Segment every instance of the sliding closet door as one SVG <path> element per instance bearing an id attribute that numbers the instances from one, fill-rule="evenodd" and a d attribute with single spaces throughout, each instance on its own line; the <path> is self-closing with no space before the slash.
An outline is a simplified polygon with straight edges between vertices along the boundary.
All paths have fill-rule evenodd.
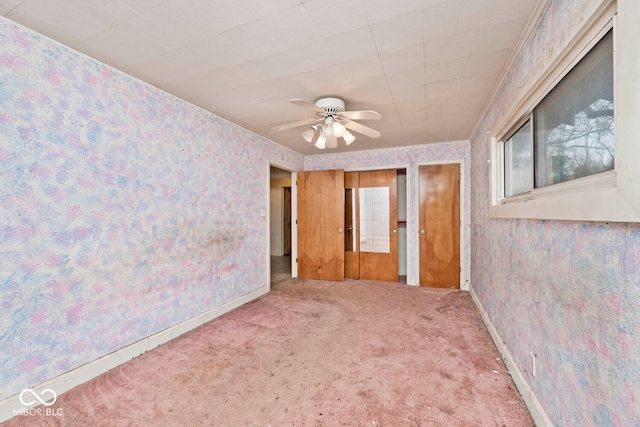
<path id="1" fill-rule="evenodd" d="M 311 279 L 343 281 L 345 269 L 344 258 L 344 170 L 330 170 L 328 171 L 317 171 L 301 172 L 297 173 L 298 225 L 298 277 Z"/>
<path id="2" fill-rule="evenodd" d="M 387 281 L 398 281 L 398 249 L 397 226 L 397 199 L 396 170 L 384 170 L 380 171 L 359 172 L 359 226 L 360 278 Z"/>

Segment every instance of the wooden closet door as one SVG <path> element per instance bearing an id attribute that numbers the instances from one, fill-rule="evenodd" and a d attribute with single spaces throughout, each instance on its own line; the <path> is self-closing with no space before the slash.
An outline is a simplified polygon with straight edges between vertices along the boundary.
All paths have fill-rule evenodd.
<path id="1" fill-rule="evenodd" d="M 366 214 L 363 210 L 363 204 L 368 204 L 363 199 L 362 191 L 360 191 L 359 216 L 360 220 L 358 229 L 360 256 L 360 279 L 366 279 L 398 282 L 398 246 L 397 223 L 397 195 L 396 170 L 380 170 L 382 171 L 359 172 L 359 190 L 375 188 L 388 188 L 388 203 L 386 215 L 381 217 L 375 211 L 380 211 L 381 205 L 372 205 L 373 213 Z M 383 252 L 372 252 L 366 247 L 377 246 L 365 241 L 370 238 L 377 239 L 378 229 L 372 233 L 366 229 L 367 226 L 376 228 L 381 227 L 386 227 L 386 234 L 389 240 L 388 248 L 385 248 Z M 362 224 L 371 218 L 370 225 Z"/>
<path id="2" fill-rule="evenodd" d="M 419 167 L 419 181 L 420 203 L 419 217 L 420 247 L 420 286 L 460 289 L 460 164 L 454 164 L 428 165 Z"/>
<path id="3" fill-rule="evenodd" d="M 297 177 L 298 235 L 298 277 L 311 279 L 340 281 L 344 280 L 344 170 L 330 170 L 328 171 L 318 171 L 298 172 Z"/>

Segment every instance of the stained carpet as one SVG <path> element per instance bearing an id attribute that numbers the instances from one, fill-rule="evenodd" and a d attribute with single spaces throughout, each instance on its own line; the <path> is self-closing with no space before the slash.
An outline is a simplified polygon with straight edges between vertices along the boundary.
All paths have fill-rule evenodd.
<path id="1" fill-rule="evenodd" d="M 18 416 L 4 423 L 2 427 L 25 426 L 303 426 L 534 426 L 533 422 L 506 369 L 468 293 L 437 294 L 438 290 L 411 287 L 397 283 L 356 280 L 333 282 L 293 279 L 274 286 L 272 292 L 124 364 L 58 397 L 55 407 L 62 408 L 62 417 Z"/>

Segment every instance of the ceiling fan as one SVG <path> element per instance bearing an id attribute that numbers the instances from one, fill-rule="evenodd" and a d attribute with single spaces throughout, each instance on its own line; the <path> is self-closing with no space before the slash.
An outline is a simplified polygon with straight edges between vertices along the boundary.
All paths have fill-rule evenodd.
<path id="1" fill-rule="evenodd" d="M 320 149 L 337 147 L 338 138 L 342 137 L 348 146 L 357 138 L 346 129 L 348 129 L 375 139 L 382 135 L 379 131 L 363 125 L 353 120 L 376 120 L 381 118 L 380 114 L 374 110 L 352 111 L 345 111 L 345 100 L 333 97 L 324 97 L 319 99 L 313 104 L 300 99 L 290 99 L 291 102 L 314 113 L 314 117 L 301 120 L 273 127 L 273 131 L 277 132 L 305 125 L 312 125 L 301 134 L 307 142 L 314 142 L 316 147 Z"/>

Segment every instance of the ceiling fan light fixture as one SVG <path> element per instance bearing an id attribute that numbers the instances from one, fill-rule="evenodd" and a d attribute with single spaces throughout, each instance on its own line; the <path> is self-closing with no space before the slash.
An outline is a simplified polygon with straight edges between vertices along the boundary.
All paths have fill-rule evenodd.
<path id="1" fill-rule="evenodd" d="M 352 130 L 371 138 L 377 138 L 382 135 L 379 131 L 359 123 L 358 120 L 376 120 L 381 118 L 380 114 L 373 110 L 345 111 L 345 103 L 343 99 L 332 97 L 324 97 L 316 100 L 315 105 L 300 99 L 290 99 L 291 102 L 313 113 L 312 117 L 272 127 L 272 131 L 277 132 L 301 126 L 308 127 L 302 133 L 302 139 L 315 145 L 318 149 L 333 148 L 338 147 L 338 139 L 342 137 L 348 147 L 357 138 L 347 130 Z"/>
<path id="2" fill-rule="evenodd" d="M 337 137 L 343 137 L 347 131 L 345 126 L 341 123 L 337 121 L 334 121 L 333 126 L 333 134 Z"/>
<path id="3" fill-rule="evenodd" d="M 345 130 L 345 132 L 342 136 L 346 144 L 347 145 L 349 145 L 357 138 L 354 136 L 349 132 Z"/>
<path id="4" fill-rule="evenodd" d="M 333 129 L 334 122 L 333 118 L 330 116 L 328 117 L 327 117 L 325 121 L 324 131 L 324 135 L 327 139 L 328 138 L 332 137 L 334 134 L 334 127 Z"/>
<path id="5" fill-rule="evenodd" d="M 325 149 L 326 147 L 326 136 L 325 138 L 324 134 L 320 134 L 316 143 L 315 144 L 316 147 L 320 149 Z"/>
<path id="6" fill-rule="evenodd" d="M 308 142 L 312 142 L 316 134 L 316 130 L 312 127 L 302 132 L 302 137 Z"/>

